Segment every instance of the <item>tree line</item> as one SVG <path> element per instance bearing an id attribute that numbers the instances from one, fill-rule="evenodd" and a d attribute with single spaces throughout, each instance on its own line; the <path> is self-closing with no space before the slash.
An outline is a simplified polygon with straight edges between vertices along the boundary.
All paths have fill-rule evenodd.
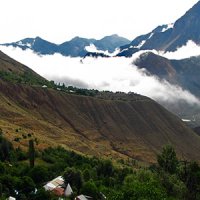
<path id="1" fill-rule="evenodd" d="M 9 141 L 4 136 L 2 129 L 0 132 L 0 199 L 3 200 L 11 196 L 16 197 L 17 200 L 38 200 L 59 199 L 52 193 L 44 190 L 44 184 L 58 176 L 62 175 L 67 185 L 69 182 L 74 192 L 72 196 L 65 199 L 74 199 L 75 195 L 83 194 L 91 196 L 97 200 L 105 198 L 111 200 L 159 200 L 173 200 L 177 199 L 184 200 L 196 200 L 200 199 L 200 167 L 198 163 L 178 159 L 175 151 L 173 147 L 169 145 L 165 146 L 157 157 L 157 163 L 148 167 L 142 167 L 135 169 L 134 167 L 126 165 L 115 165 L 110 160 L 106 160 L 95 157 L 83 156 L 71 151 L 66 150 L 61 147 L 54 148 L 50 147 L 41 151 L 36 150 L 34 146 L 34 141 L 30 139 L 29 144 L 29 148 L 27 152 L 17 148 L 15 149 Z"/>

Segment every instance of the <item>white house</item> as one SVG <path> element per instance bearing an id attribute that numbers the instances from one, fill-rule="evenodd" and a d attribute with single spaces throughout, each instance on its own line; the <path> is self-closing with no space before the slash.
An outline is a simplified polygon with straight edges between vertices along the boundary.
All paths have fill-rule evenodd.
<path id="1" fill-rule="evenodd" d="M 64 195 L 66 197 L 70 196 L 73 192 L 73 191 L 69 183 L 68 184 L 65 190 Z"/>
<path id="2" fill-rule="evenodd" d="M 66 196 L 66 197 L 70 196 L 73 192 L 72 188 L 71 188 L 70 184 L 67 184 L 67 186 L 65 189 L 65 185 L 64 180 L 62 176 L 58 176 L 58 177 L 50 181 L 45 185 L 43 186 L 46 191 L 51 191 L 58 196 Z"/>
<path id="3" fill-rule="evenodd" d="M 45 185 L 42 187 L 44 187 L 46 191 L 51 191 L 56 188 L 59 187 L 61 187 L 64 183 L 64 178 L 63 180 L 62 176 L 58 176 L 58 177 L 52 180 Z"/>

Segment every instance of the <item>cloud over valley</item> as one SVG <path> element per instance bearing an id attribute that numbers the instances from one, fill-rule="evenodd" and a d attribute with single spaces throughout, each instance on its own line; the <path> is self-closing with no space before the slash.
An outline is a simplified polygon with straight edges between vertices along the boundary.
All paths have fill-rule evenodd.
<path id="1" fill-rule="evenodd" d="M 65 57 L 59 54 L 40 56 L 29 50 L 24 51 L 18 48 L 6 47 L 1 46 L 0 49 L 8 55 L 20 62 L 26 65 L 49 80 L 53 80 L 58 83 L 64 83 L 67 85 L 72 85 L 77 87 L 104 90 L 130 92 L 130 91 L 150 97 L 157 101 L 162 102 L 177 103 L 175 102 L 183 101 L 192 104 L 199 104 L 199 100 L 194 95 L 178 86 L 172 85 L 166 81 L 160 81 L 157 77 L 148 75 L 144 69 L 138 69 L 136 66 L 132 65 L 134 58 L 115 57 L 111 58 L 98 58 L 86 57 L 86 59 Z"/>

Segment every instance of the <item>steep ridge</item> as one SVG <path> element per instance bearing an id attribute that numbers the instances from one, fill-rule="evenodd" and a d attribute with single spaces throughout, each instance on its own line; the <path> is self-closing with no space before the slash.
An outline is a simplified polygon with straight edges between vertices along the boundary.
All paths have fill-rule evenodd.
<path id="1" fill-rule="evenodd" d="M 200 44 L 200 36 L 199 38 L 200 32 L 199 28 L 200 24 L 200 1 L 196 4 L 179 19 L 175 22 L 174 26 L 172 29 L 168 29 L 167 31 L 163 33 L 159 33 L 158 35 L 154 35 L 151 39 L 151 41 L 149 40 L 144 44 L 143 49 L 153 49 L 167 51 L 174 51 L 178 48 L 184 45 L 190 40 L 194 41 L 196 44 Z"/>
<path id="2" fill-rule="evenodd" d="M 173 24 L 159 26 L 155 29 L 149 33 L 137 37 L 128 45 L 122 46 L 121 48 L 121 52 L 117 55 L 119 56 L 123 56 L 130 57 L 136 52 L 142 50 L 150 50 L 154 49 L 160 51 L 169 52 L 173 52 L 177 50 L 179 48 L 185 45 L 186 45 L 189 40 L 193 41 L 195 44 L 199 45 L 200 43 L 200 28 L 199 30 L 200 22 L 200 1 L 199 1 Z"/>

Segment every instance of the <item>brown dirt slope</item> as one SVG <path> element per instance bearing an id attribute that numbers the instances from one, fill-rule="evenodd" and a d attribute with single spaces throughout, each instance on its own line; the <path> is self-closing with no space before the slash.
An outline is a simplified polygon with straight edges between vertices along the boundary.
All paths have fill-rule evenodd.
<path id="1" fill-rule="evenodd" d="M 117 98 L 110 97 L 110 98 L 103 97 L 98 98 L 74 95 L 51 89 L 43 88 L 39 86 L 36 87 L 8 82 L 3 81 L 0 76 L 0 125 L 6 137 L 13 141 L 14 145 L 24 147 L 27 145 L 28 133 L 39 140 L 38 148 L 43 148 L 50 145 L 61 145 L 67 148 L 76 150 L 85 154 L 116 158 L 125 158 L 129 157 L 139 160 L 151 162 L 155 161 L 156 154 L 160 151 L 163 145 L 170 143 L 174 145 L 179 155 L 189 159 L 194 159 L 200 161 L 200 137 L 187 127 L 180 120 L 151 99 L 133 94 Z M 0 71 L 4 71 L 8 69 L 19 73 L 30 69 L 13 60 L 0 51 Z"/>
<path id="2" fill-rule="evenodd" d="M 0 81 L 0 126 L 5 130 L 8 137 L 12 140 L 21 134 L 20 132 L 15 132 L 18 127 L 22 133 L 33 133 L 38 139 L 41 146 L 50 145 L 55 145 L 59 144 L 64 146 L 84 153 L 102 156 L 121 157 L 128 156 L 138 160 L 149 161 L 153 161 L 157 152 L 161 150 L 162 146 L 169 143 L 173 144 L 176 148 L 180 156 L 193 159 L 200 160 L 199 149 L 200 151 L 200 137 L 195 134 L 188 128 L 176 117 L 155 102 L 147 98 L 136 100 L 123 101 L 117 100 L 105 100 L 89 97 L 66 94 L 67 93 L 39 87 L 24 86 Z M 19 142 L 23 145 L 23 139 Z"/>

